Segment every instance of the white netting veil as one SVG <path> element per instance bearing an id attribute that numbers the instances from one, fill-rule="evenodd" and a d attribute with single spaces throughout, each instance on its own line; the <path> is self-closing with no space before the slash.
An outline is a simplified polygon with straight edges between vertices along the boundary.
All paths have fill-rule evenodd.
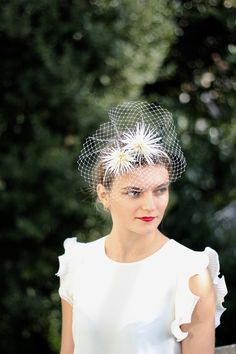
<path id="1" fill-rule="evenodd" d="M 95 193 L 97 184 L 101 183 L 107 188 L 111 188 L 115 178 L 119 176 L 130 175 L 134 179 L 135 171 L 137 168 L 142 169 L 149 166 L 165 166 L 168 171 L 169 182 L 174 182 L 181 176 L 185 169 L 186 165 L 186 161 L 178 141 L 173 121 L 172 114 L 158 104 L 143 102 L 127 102 L 111 109 L 108 113 L 109 117 L 109 121 L 101 125 L 99 129 L 92 135 L 87 138 L 84 144 L 80 155 L 78 159 L 78 168 L 82 176 Z M 147 175 L 145 177 L 147 181 Z"/>

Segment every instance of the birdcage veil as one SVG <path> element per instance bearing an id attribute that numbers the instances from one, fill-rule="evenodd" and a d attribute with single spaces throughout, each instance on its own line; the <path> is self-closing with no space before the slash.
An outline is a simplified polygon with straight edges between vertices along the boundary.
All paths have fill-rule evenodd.
<path id="1" fill-rule="evenodd" d="M 172 115 L 169 111 L 157 104 L 144 102 L 127 102 L 110 109 L 108 113 L 109 121 L 100 125 L 97 131 L 92 135 L 88 137 L 83 145 L 78 161 L 78 168 L 82 176 L 92 190 L 96 189 L 96 184 L 101 183 L 110 189 L 115 177 L 131 174 L 133 175 L 134 169 L 140 168 L 144 168 L 148 166 L 163 165 L 168 169 L 169 177 L 169 181 L 173 182 L 180 178 L 186 167 L 186 161 L 178 141 Z"/>

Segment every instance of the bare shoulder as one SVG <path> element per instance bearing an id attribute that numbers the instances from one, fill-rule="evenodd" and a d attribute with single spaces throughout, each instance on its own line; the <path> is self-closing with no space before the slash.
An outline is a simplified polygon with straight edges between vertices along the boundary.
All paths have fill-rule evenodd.
<path id="1" fill-rule="evenodd" d="M 204 269 L 200 274 L 195 275 L 191 277 L 189 281 L 189 285 L 191 292 L 199 297 L 199 299 L 193 312 L 192 317 L 192 322 L 203 323 L 211 323 L 213 327 L 215 315 L 216 298 L 215 289 L 210 275 L 208 269 Z"/>
<path id="2" fill-rule="evenodd" d="M 212 296 L 210 295 L 214 294 L 214 287 L 213 282 L 210 275 L 208 268 L 206 268 L 202 270 L 201 273 L 193 275 L 190 279 L 189 281 L 189 285 L 192 292 L 196 295 L 202 298 L 203 297 Z"/>

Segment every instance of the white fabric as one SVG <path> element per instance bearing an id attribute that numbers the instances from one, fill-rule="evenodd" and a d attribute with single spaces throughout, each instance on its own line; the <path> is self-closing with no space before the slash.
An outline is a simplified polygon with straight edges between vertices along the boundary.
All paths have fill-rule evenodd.
<path id="1" fill-rule="evenodd" d="M 216 327 L 219 323 L 219 318 L 224 309 L 221 304 L 227 291 L 223 277 L 218 279 L 219 266 L 217 253 L 209 247 L 202 252 L 193 251 L 172 239 L 167 242 L 160 250 L 142 260 L 130 263 L 122 263 L 111 260 L 105 253 L 105 236 L 95 241 L 87 243 L 76 242 L 76 238 L 66 239 L 64 243 L 65 254 L 59 257 L 60 266 L 57 274 L 61 279 L 59 295 L 73 305 L 73 336 L 75 345 L 74 354 L 181 354 L 181 342 L 189 333 L 181 332 L 180 324 L 191 322 L 191 316 L 194 308 L 199 298 L 190 291 L 188 285 L 190 277 L 201 272 L 204 268 L 208 267 L 217 291 Z"/>

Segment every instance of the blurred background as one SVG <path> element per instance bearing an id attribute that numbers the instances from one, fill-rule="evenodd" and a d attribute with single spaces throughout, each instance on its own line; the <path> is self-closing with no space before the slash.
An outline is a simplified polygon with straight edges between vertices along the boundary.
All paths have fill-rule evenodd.
<path id="1" fill-rule="evenodd" d="M 0 0 L 0 87 L 1 93 L 0 116 L 0 212 L 1 224 L 0 243 L 1 275 L 0 322 L 0 353 L 16 353 L 53 354 L 59 352 L 61 319 L 58 280 L 54 275 L 58 269 L 58 255 L 63 253 L 63 241 L 66 237 L 77 236 L 79 241 L 86 242 L 99 238 L 109 231 L 110 220 L 96 209 L 92 200 L 84 190 L 77 168 L 77 157 L 86 136 L 107 120 L 107 110 L 116 104 L 129 100 L 146 100 L 159 103 L 173 113 L 188 164 L 185 176 L 172 186 L 171 200 L 167 216 L 161 226 L 162 231 L 182 243 L 197 250 L 210 246 L 218 252 L 221 260 L 221 273 L 225 275 L 229 292 L 224 303 L 227 309 L 222 318 L 222 325 L 216 329 L 217 346 L 236 342 L 235 330 L 232 324 L 236 316 L 236 158 L 236 0 L 230 0 L 110 0 L 16 0 L 6 1 Z"/>

